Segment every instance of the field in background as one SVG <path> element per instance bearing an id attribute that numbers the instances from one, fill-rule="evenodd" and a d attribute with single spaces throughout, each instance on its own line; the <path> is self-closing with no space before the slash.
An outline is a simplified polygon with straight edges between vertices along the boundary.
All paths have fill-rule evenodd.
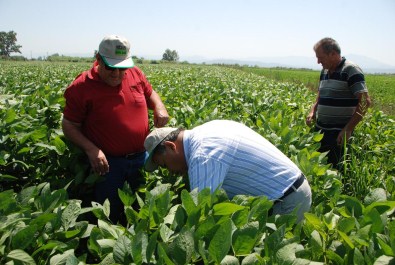
<path id="1" fill-rule="evenodd" d="M 106 201 L 103 205 L 93 202 L 89 196 L 92 186 L 100 177 L 90 173 L 81 151 L 64 138 L 61 128 L 64 90 L 80 72 L 91 67 L 90 63 L 68 63 L 32 62 L 0 63 L 0 264 L 167 264 L 375 264 L 392 264 L 395 260 L 395 169 L 393 161 L 395 150 L 395 121 L 381 111 L 371 109 L 364 119 L 363 126 L 357 127 L 340 172 L 327 165 L 325 155 L 317 152 L 321 135 L 305 124 L 305 116 L 315 96 L 300 80 L 302 75 L 296 76 L 292 82 L 276 81 L 265 76 L 226 67 L 202 65 L 170 64 L 144 64 L 140 65 L 155 90 L 159 93 L 171 116 L 169 126 L 191 128 L 213 119 L 229 119 L 242 122 L 266 138 L 297 164 L 309 181 L 313 198 L 311 210 L 305 214 L 305 222 L 296 224 L 295 215 L 269 216 L 269 211 L 272 204 L 266 197 L 237 196 L 230 200 L 221 189 L 211 194 L 209 190 L 188 192 L 186 183 L 161 169 L 151 173 L 145 172 L 146 183 L 134 194 L 126 184 L 118 193 L 124 204 L 127 224 L 114 224 L 109 221 L 110 204 Z M 133 202 L 138 202 L 138 207 L 132 208 Z M 93 218 L 85 217 L 90 212 Z"/>
<path id="2" fill-rule="evenodd" d="M 373 104 L 373 108 L 377 110 L 381 110 L 388 115 L 395 116 L 395 74 L 385 74 L 381 75 L 377 74 L 366 74 L 366 81 Z M 244 71 L 253 73 L 264 76 L 269 79 L 281 82 L 290 82 L 304 85 L 314 92 L 317 91 L 319 80 L 319 71 L 296 69 L 266 68 L 246 67 L 240 68 Z"/>

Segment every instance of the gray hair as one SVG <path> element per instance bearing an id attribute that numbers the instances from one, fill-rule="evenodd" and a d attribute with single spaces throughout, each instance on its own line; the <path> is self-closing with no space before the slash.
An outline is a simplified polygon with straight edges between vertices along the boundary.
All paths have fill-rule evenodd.
<path id="1" fill-rule="evenodd" d="M 332 53 L 330 52 L 335 52 L 340 55 L 341 53 L 341 49 L 337 41 L 332 38 L 326 37 L 328 38 L 324 38 L 317 42 L 314 46 L 314 51 L 318 51 L 316 50 L 321 47 L 324 53 L 327 54 Z"/>

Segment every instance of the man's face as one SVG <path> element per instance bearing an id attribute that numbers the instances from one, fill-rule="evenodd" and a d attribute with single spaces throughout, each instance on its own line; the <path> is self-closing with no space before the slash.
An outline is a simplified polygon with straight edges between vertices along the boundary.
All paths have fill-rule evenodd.
<path id="1" fill-rule="evenodd" d="M 121 84 L 124 77 L 125 71 L 128 69 L 112 68 L 107 66 L 99 55 L 98 54 L 97 59 L 99 64 L 98 71 L 100 77 L 104 82 L 110 86 L 115 87 Z"/>
<path id="2" fill-rule="evenodd" d="M 160 166 L 160 167 L 168 169 L 170 173 L 178 175 L 186 176 L 188 171 L 188 170 L 185 158 L 183 153 L 179 152 L 179 151 L 175 145 L 171 142 L 168 142 L 173 144 L 166 144 L 165 147 L 165 152 L 161 153 L 156 152 L 153 156 L 153 162 Z"/>
<path id="3" fill-rule="evenodd" d="M 320 47 L 316 50 L 315 54 L 316 52 L 317 63 L 322 65 L 322 66 L 324 69 L 333 70 L 331 71 L 335 70 L 336 67 L 338 62 L 335 59 L 337 58 L 337 54 L 334 52 L 332 52 L 328 54 L 325 53 L 321 47 Z"/>

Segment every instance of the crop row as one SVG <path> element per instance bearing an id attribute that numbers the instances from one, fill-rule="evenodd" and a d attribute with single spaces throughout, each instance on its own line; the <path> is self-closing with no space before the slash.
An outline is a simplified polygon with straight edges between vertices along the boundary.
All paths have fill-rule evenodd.
<path id="1" fill-rule="evenodd" d="M 119 193 L 126 210 L 127 227 L 111 223 L 108 218 L 110 209 L 108 201 L 101 205 L 90 201 L 88 206 L 77 196 L 88 192 L 95 179 L 81 161 L 83 154 L 65 139 L 60 128 L 61 115 L 64 103 L 63 94 L 66 87 L 81 70 L 89 68 L 90 64 L 25 64 L 8 63 L 0 66 L 0 263 L 19 264 L 79 264 L 83 263 L 118 264 L 277 264 L 306 263 L 336 264 L 367 263 L 389 264 L 395 260 L 395 190 L 394 165 L 395 122 L 380 111 L 370 111 L 361 126 L 357 127 L 342 173 L 332 169 L 326 163 L 326 155 L 317 152 L 321 135 L 305 125 L 305 116 L 315 96 L 301 84 L 272 81 L 260 76 L 222 67 L 177 65 L 143 65 L 142 69 L 167 106 L 170 116 L 170 126 L 192 127 L 213 119 L 231 119 L 244 123 L 268 139 L 293 160 L 308 177 L 313 193 L 313 205 L 304 222 L 296 224 L 294 215 L 267 216 L 272 203 L 265 198 L 238 196 L 230 200 L 222 191 L 212 194 L 207 190 L 198 193 L 194 191 L 188 192 L 180 179 L 169 178 L 166 169 L 151 174 L 145 173 L 146 185 L 137 193 L 132 193 L 127 185 Z M 135 202 L 140 206 L 136 209 L 131 207 Z"/>

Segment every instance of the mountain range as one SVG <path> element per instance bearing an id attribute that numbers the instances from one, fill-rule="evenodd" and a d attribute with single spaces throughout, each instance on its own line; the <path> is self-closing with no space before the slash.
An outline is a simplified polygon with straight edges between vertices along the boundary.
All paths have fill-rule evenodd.
<path id="1" fill-rule="evenodd" d="M 265 57 L 257 58 L 235 59 L 209 59 L 202 57 L 195 57 L 181 58 L 181 61 L 185 60 L 191 63 L 220 64 L 233 64 L 253 66 L 264 67 L 272 67 L 295 68 L 300 68 L 316 70 L 320 70 L 322 69 L 321 65 L 317 64 L 317 59 L 314 57 L 292 56 L 286 56 L 282 57 Z M 373 74 L 395 74 L 395 66 L 383 63 L 377 60 L 364 56 L 353 54 L 344 55 L 344 57 L 352 61 L 358 65 L 362 68 L 363 72 Z"/>
<path id="2" fill-rule="evenodd" d="M 316 70 L 320 70 L 322 69 L 321 65 L 317 64 L 317 60 L 315 57 L 301 56 L 266 57 L 262 57 L 238 59 L 234 59 L 222 58 L 214 59 L 201 56 L 184 56 L 180 55 L 180 61 L 186 61 L 190 63 L 205 64 L 233 64 L 253 66 L 272 68 L 274 67 L 293 68 L 299 68 Z M 372 58 L 355 54 L 349 54 L 343 56 L 360 66 L 364 73 L 375 74 L 395 74 L 395 66 L 384 63 Z M 162 55 L 137 55 L 137 57 L 141 57 L 150 60 L 160 60 Z M 85 54 L 68 54 L 68 56 L 88 57 L 91 55 Z"/>

